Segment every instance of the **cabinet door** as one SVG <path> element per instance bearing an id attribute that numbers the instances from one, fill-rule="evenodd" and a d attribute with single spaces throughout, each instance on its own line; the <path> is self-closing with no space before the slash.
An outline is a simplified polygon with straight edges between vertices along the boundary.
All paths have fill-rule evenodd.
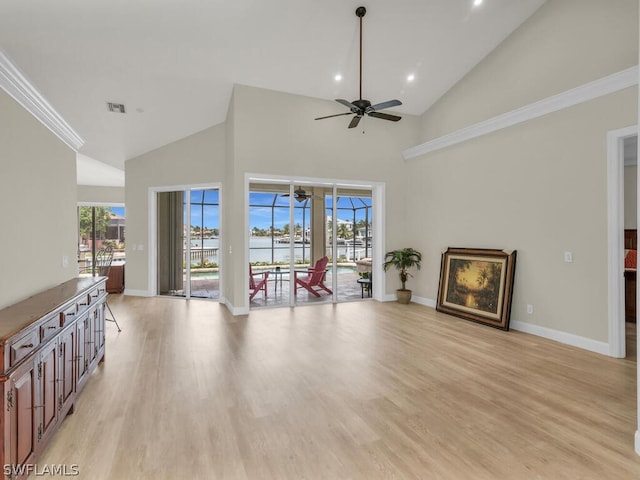
<path id="1" fill-rule="evenodd" d="M 16 466 L 33 463 L 34 457 L 36 433 L 35 426 L 36 422 L 34 405 L 36 388 L 35 360 L 28 360 L 9 376 L 9 389 L 7 393 L 7 406 L 9 422 L 5 427 L 10 433 L 8 445 L 5 445 L 5 463 Z M 18 474 L 12 478 L 19 478 Z"/>
<path id="2" fill-rule="evenodd" d="M 75 354 L 76 383 L 75 388 L 76 392 L 80 391 L 87 379 L 89 370 L 89 357 L 87 355 L 87 340 L 91 338 L 88 335 L 90 328 L 90 323 L 88 315 L 85 315 L 80 318 L 76 324 L 76 342 L 74 354 Z"/>
<path id="3" fill-rule="evenodd" d="M 106 308 L 104 303 L 102 303 L 97 306 L 96 310 L 96 314 L 94 318 L 93 332 L 94 336 L 94 345 L 95 355 L 98 360 L 102 359 L 104 355 L 105 337 L 105 310 Z"/>
<path id="4" fill-rule="evenodd" d="M 76 338 L 76 329 L 75 325 L 70 328 L 68 328 L 61 333 L 58 346 L 59 351 L 58 354 L 59 365 L 58 370 L 58 403 L 59 415 L 62 419 L 73 406 L 74 396 L 74 391 L 75 369 L 76 363 L 74 349 Z"/>
<path id="5" fill-rule="evenodd" d="M 36 399 L 37 405 L 36 414 L 37 424 L 37 438 L 38 442 L 43 444 L 51 434 L 57 421 L 58 405 L 58 344 L 56 340 L 46 345 L 40 353 L 37 365 L 37 373 L 38 387 Z"/>
<path id="6" fill-rule="evenodd" d="M 96 343 L 95 332 L 98 315 L 98 306 L 97 306 L 91 310 L 88 317 L 88 324 L 85 333 L 85 353 L 90 365 L 93 364 L 97 356 L 97 348 Z"/>

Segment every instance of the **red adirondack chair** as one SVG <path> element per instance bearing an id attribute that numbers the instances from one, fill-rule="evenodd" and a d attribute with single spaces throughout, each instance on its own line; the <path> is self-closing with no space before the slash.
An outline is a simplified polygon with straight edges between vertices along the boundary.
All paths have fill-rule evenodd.
<path id="1" fill-rule="evenodd" d="M 251 265 L 249 265 L 250 274 L 249 279 L 250 297 L 250 301 L 255 297 L 258 292 L 263 291 L 265 299 L 266 301 L 267 291 L 267 283 L 269 271 L 253 274 Z"/>
<path id="2" fill-rule="evenodd" d="M 317 297 L 321 296 L 319 292 L 324 291 L 330 294 L 333 292 L 324 283 L 326 275 L 326 267 L 329 259 L 325 256 L 317 261 L 314 266 L 306 271 L 294 271 L 294 295 L 296 295 L 298 288 L 302 287 Z"/>

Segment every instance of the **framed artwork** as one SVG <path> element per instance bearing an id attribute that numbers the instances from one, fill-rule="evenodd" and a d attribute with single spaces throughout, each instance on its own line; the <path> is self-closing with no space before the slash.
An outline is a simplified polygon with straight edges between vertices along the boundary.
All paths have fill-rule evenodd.
<path id="1" fill-rule="evenodd" d="M 436 310 L 504 330 L 508 330 L 509 325 L 516 259 L 516 251 L 508 252 L 502 250 L 462 248 L 448 248 L 442 255 L 439 289 Z"/>

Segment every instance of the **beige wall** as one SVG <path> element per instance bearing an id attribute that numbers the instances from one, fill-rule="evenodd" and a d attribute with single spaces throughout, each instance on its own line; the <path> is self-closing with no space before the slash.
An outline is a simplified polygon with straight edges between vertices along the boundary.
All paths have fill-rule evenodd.
<path id="1" fill-rule="evenodd" d="M 120 205 L 125 203 L 125 187 L 119 187 L 88 186 L 78 185 L 77 188 L 78 202 L 84 204 L 97 204 Z"/>
<path id="2" fill-rule="evenodd" d="M 419 138 L 419 118 L 407 115 L 397 124 L 370 118 L 363 120 L 359 129 L 347 129 L 348 120 L 339 118 L 316 123 L 313 117 L 339 111 L 341 107 L 333 102 L 243 86 L 235 86 L 226 123 L 126 162 L 127 246 L 127 290 L 146 291 L 148 266 L 146 245 L 148 225 L 148 187 L 213 182 L 222 182 L 222 245 L 221 250 L 222 286 L 221 296 L 235 308 L 247 307 L 245 277 L 247 258 L 245 248 L 245 173 L 378 182 L 385 182 L 387 191 L 387 239 L 389 244 L 397 246 L 403 245 L 405 165 L 401 157 L 402 150 L 416 144 Z M 132 248 L 141 244 L 145 246 L 143 251 Z"/>
<path id="3" fill-rule="evenodd" d="M 341 112 L 345 109 L 335 102 L 237 85 L 234 90 L 234 149 L 233 160 L 235 172 L 232 182 L 232 192 L 225 191 L 225 198 L 231 202 L 226 211 L 227 215 L 236 220 L 225 233 L 235 245 L 244 245 L 244 173 L 248 173 L 358 181 L 384 182 L 386 189 L 386 245 L 392 248 L 405 246 L 404 228 L 406 221 L 404 206 L 405 202 L 406 166 L 401 156 L 401 151 L 418 143 L 420 118 L 405 114 L 400 122 L 394 123 L 367 117 L 354 129 L 347 128 L 350 119 L 340 117 L 314 122 L 315 117 Z M 246 305 L 244 277 L 236 277 L 233 287 L 233 303 L 237 306 Z M 247 267 L 246 252 L 233 250 L 236 275 Z M 388 288 L 392 291 L 397 287 L 393 284 Z"/>
<path id="4" fill-rule="evenodd" d="M 423 141 L 439 136 L 598 79 L 638 64 L 638 0 L 549 0 L 519 28 L 492 52 L 423 116 Z"/>
<path id="5" fill-rule="evenodd" d="M 441 252 L 449 246 L 488 247 L 518 250 L 512 320 L 523 322 L 607 343 L 607 257 L 606 132 L 636 124 L 637 88 L 634 87 L 430 154 L 408 163 L 408 183 L 410 215 L 407 236 L 419 240 L 416 246 L 425 252 L 425 267 L 412 283 L 422 296 L 436 299 Z M 609 2 L 565 0 L 549 2 L 424 115 L 423 138 L 437 136 L 636 65 L 638 56 L 638 0 Z M 564 263 L 563 252 L 573 251 L 574 263 Z M 526 304 L 534 305 L 533 315 L 526 314 Z"/>
<path id="6" fill-rule="evenodd" d="M 633 229 L 637 228 L 637 165 L 633 166 L 625 166 L 624 171 L 624 225 L 625 229 Z"/>
<path id="7" fill-rule="evenodd" d="M 127 236 L 126 249 L 127 267 L 126 290 L 137 292 L 148 292 L 148 264 L 149 213 L 148 196 L 150 187 L 182 186 L 222 182 L 224 178 L 226 141 L 224 124 L 220 124 L 125 162 L 125 201 L 127 209 Z"/>
<path id="8" fill-rule="evenodd" d="M 11 272 L 0 277 L 0 308 L 8 305 L 77 276 L 77 259 L 76 166 L 75 153 L 3 91 L 0 89 L 0 203 L 3 207 L 0 219 L 2 226 L 0 230 L 0 262 L 3 272 Z M 63 268 L 62 257 L 68 257 L 68 266 Z"/>

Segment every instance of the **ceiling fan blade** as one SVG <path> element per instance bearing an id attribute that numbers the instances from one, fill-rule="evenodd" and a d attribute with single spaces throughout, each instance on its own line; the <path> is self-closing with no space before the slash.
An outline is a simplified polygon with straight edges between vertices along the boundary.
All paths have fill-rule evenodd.
<path id="1" fill-rule="evenodd" d="M 352 115 L 354 113 L 352 112 L 345 112 L 347 113 L 343 113 L 326 116 L 315 118 L 315 120 L 317 120 L 329 118 L 340 116 L 348 115 Z"/>
<path id="2" fill-rule="evenodd" d="M 358 111 L 358 107 L 352 103 L 346 100 L 342 99 L 335 99 L 337 102 L 345 106 L 350 109 L 353 113 L 356 113 Z"/>
<path id="3" fill-rule="evenodd" d="M 358 124 L 361 121 L 359 120 L 363 117 L 360 115 L 356 115 L 352 120 L 349 125 L 348 128 L 355 128 Z"/>
<path id="4" fill-rule="evenodd" d="M 396 99 L 392 100 L 391 100 L 377 104 L 371 106 L 368 110 L 370 109 L 372 111 L 376 111 L 396 106 L 398 106 L 402 105 L 402 102 Z"/>
<path id="5" fill-rule="evenodd" d="M 384 113 L 381 113 L 373 111 L 374 112 L 369 112 L 368 115 L 374 117 L 383 119 L 396 122 L 400 120 L 402 118 L 401 117 Z"/>

